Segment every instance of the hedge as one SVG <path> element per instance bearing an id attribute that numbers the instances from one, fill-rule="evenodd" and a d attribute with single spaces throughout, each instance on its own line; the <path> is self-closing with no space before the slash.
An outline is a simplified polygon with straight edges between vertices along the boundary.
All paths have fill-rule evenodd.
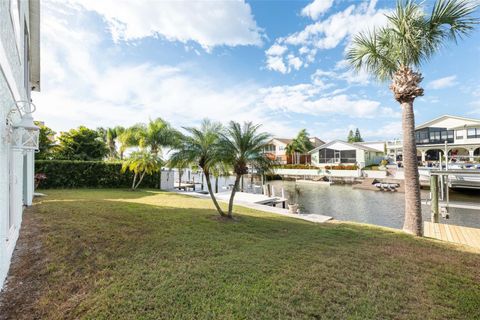
<path id="1" fill-rule="evenodd" d="M 319 169 L 319 167 L 313 165 L 307 164 L 284 164 L 280 165 L 276 165 L 275 168 L 282 169 Z"/>
<path id="2" fill-rule="evenodd" d="M 356 165 L 335 165 L 333 166 L 325 166 L 325 169 L 328 170 L 357 170 L 359 167 Z"/>
<path id="3" fill-rule="evenodd" d="M 47 189 L 52 188 L 127 188 L 131 187 L 133 176 L 132 172 L 121 173 L 121 163 L 115 163 L 99 161 L 81 161 L 59 160 L 35 160 L 35 172 L 45 174 L 46 178 L 39 183 L 39 188 Z M 159 180 L 159 173 L 152 175 L 146 175 L 140 187 L 145 188 L 158 188 Z"/>

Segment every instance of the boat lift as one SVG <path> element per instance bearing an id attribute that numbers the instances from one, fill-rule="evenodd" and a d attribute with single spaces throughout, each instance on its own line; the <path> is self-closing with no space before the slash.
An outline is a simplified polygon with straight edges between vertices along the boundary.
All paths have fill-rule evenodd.
<path id="1" fill-rule="evenodd" d="M 460 208 L 474 210 L 480 210 L 480 203 L 474 203 L 454 201 L 450 201 L 449 196 L 449 190 L 452 186 L 452 181 L 449 177 L 453 176 L 458 177 L 458 176 L 465 177 L 476 177 L 480 178 L 480 170 L 472 170 L 468 169 L 456 170 L 432 170 L 430 173 L 430 198 L 431 204 L 432 222 L 438 223 L 439 213 L 441 213 L 443 217 L 448 219 L 449 212 L 449 208 Z"/>

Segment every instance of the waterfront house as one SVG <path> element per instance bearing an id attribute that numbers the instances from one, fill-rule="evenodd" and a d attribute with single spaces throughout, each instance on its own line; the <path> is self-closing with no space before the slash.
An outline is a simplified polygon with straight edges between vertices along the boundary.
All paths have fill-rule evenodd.
<path id="1" fill-rule="evenodd" d="M 442 154 L 444 154 L 446 149 L 449 157 L 449 161 L 460 162 L 469 162 L 480 161 L 480 120 L 476 119 L 449 115 L 444 115 L 415 127 L 415 135 L 418 159 L 424 164 L 439 161 Z M 395 157 L 397 161 L 401 161 L 402 149 L 402 143 L 399 139 L 392 141 L 387 141 L 387 153 L 391 158 Z"/>
<path id="2" fill-rule="evenodd" d="M 40 48 L 39 44 L 40 30 L 40 5 L 39 0 L 19 1 L 0 1 L 0 130 L 1 134 L 0 145 L 0 289 L 8 272 L 12 254 L 18 237 L 22 219 L 23 207 L 32 204 L 34 185 L 34 152 L 38 145 L 38 128 L 34 126 L 31 114 L 34 110 L 30 94 L 32 90 L 38 91 L 40 87 Z"/>
<path id="3" fill-rule="evenodd" d="M 336 165 L 357 165 L 360 169 L 373 164 L 377 164 L 384 158 L 384 152 L 378 148 L 380 148 L 380 144 L 374 147 L 361 143 L 350 143 L 339 140 L 335 140 L 322 145 L 310 151 L 312 164 L 320 167 Z"/>
<path id="4" fill-rule="evenodd" d="M 280 164 L 293 164 L 293 158 L 291 155 L 287 155 L 286 151 L 288 144 L 292 142 L 293 139 L 283 138 L 272 138 L 267 144 L 264 149 L 266 154 L 273 160 Z M 310 154 L 300 155 L 298 163 L 303 164 L 310 163 Z M 323 141 L 317 137 L 311 137 L 310 140 L 315 147 L 317 147 L 324 144 L 324 141 Z"/>
<path id="5" fill-rule="evenodd" d="M 433 161 L 439 160 L 441 154 L 445 152 L 445 144 L 450 159 L 457 161 L 471 161 L 480 160 L 480 120 L 464 117 L 444 115 L 420 125 L 415 128 L 415 134 L 417 149 L 417 154 L 422 162 Z"/>

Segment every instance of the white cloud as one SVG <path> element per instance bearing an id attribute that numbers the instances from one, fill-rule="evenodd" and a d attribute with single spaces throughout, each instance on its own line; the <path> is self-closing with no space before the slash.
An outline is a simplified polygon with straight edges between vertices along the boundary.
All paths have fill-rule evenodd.
<path id="1" fill-rule="evenodd" d="M 127 126 L 161 116 L 177 127 L 197 124 L 200 119 L 207 117 L 224 123 L 233 119 L 237 121 L 252 121 L 265 124 L 264 130 L 284 136 L 294 135 L 303 126 L 296 118 L 332 116 L 355 118 L 389 117 L 387 108 L 382 107 L 378 101 L 346 95 L 344 87 L 327 93 L 332 84 L 320 82 L 321 78 L 303 84 L 269 87 L 264 88 L 255 82 L 226 85 L 223 80 L 209 75 L 193 75 L 189 65 L 160 65 L 153 63 L 128 63 L 122 60 L 112 59 L 112 53 L 105 49 L 99 31 L 92 25 L 82 23 L 75 8 L 45 2 L 42 11 L 42 66 L 42 92 L 34 95 L 34 100 L 38 107 L 35 117 L 44 121 L 55 130 L 65 130 L 82 124 L 90 127 L 122 125 Z M 282 68 L 299 68 L 302 61 L 297 61 L 293 55 Z"/>
<path id="2" fill-rule="evenodd" d="M 116 41 L 123 40 L 127 41 L 160 36 L 170 41 L 178 41 L 184 43 L 191 41 L 198 42 L 207 52 L 216 46 L 262 45 L 262 30 L 257 26 L 249 4 L 242 1 L 148 1 L 104 0 L 70 0 L 71 2 L 88 10 L 96 12 L 102 16 L 108 24 L 112 37 Z"/>
<path id="3" fill-rule="evenodd" d="M 188 67 L 160 65 L 150 63 L 130 64 L 121 61 L 115 62 L 101 46 L 98 30 L 78 19 L 79 8 L 65 5 L 61 3 L 45 2 L 42 11 L 42 92 L 33 96 L 38 107 L 36 117 L 57 130 L 65 130 L 82 124 L 93 127 L 99 126 L 130 125 L 136 122 L 143 122 L 150 118 L 163 117 L 179 125 L 189 125 L 205 117 L 221 121 L 231 120 L 234 113 L 237 121 L 250 120 L 261 122 L 268 122 L 268 116 L 254 107 L 258 90 L 256 85 L 243 84 L 236 86 L 224 87 L 222 83 L 206 76 L 195 76 L 190 73 Z M 287 128 L 282 121 L 277 121 L 273 129 Z"/>
<path id="4" fill-rule="evenodd" d="M 301 14 L 304 16 L 310 17 L 311 19 L 316 20 L 329 9 L 330 9 L 333 4 L 333 0 L 314 0 L 314 1 L 302 9 Z"/>
<path id="5" fill-rule="evenodd" d="M 281 55 L 286 52 L 287 48 L 286 46 L 283 46 L 276 44 L 272 46 L 266 51 L 266 53 L 271 56 L 276 56 Z"/>
<path id="6" fill-rule="evenodd" d="M 306 26 L 303 30 L 291 34 L 285 37 L 277 38 L 271 48 L 275 46 L 287 47 L 288 50 L 276 55 L 277 59 L 281 56 L 282 60 L 292 54 L 305 62 L 304 66 L 308 66 L 308 63 L 313 62 L 318 51 L 336 48 L 336 47 L 344 42 L 347 46 L 353 35 L 368 29 L 385 24 L 387 20 L 385 13 L 390 11 L 382 9 L 374 9 L 378 0 L 370 0 L 369 4 L 364 2 L 359 4 L 351 5 L 344 10 L 331 15 L 324 19 Z M 265 52 L 267 59 L 272 55 L 268 48 Z M 287 69 L 287 73 L 291 71 Z"/>
<path id="7" fill-rule="evenodd" d="M 292 86 L 278 86 L 269 88 L 261 89 L 263 96 L 262 100 L 260 104 L 272 110 L 280 110 L 284 112 L 291 112 L 318 116 L 323 115 L 331 115 L 336 114 L 351 117 L 369 118 L 378 115 L 386 116 L 378 101 L 366 99 L 353 99 L 350 95 L 342 94 L 332 94 L 324 91 L 325 87 L 320 86 L 313 84 L 300 84 Z"/>
<path id="8" fill-rule="evenodd" d="M 267 59 L 267 69 L 275 71 L 277 71 L 283 74 L 287 73 L 288 70 L 284 62 L 283 61 L 282 57 L 278 56 L 268 56 Z"/>
<path id="9" fill-rule="evenodd" d="M 451 75 L 453 76 L 449 76 L 437 79 L 432 81 L 427 84 L 427 87 L 435 90 L 440 89 L 442 89 L 454 86 L 457 84 L 456 79 L 457 78 L 456 75 Z"/>
<path id="10" fill-rule="evenodd" d="M 367 85 L 370 83 L 370 76 L 367 72 L 363 70 L 356 72 L 350 69 L 342 71 L 325 71 L 318 68 L 312 75 L 311 77 L 313 81 L 320 81 L 324 82 L 330 80 L 341 80 L 347 82 L 348 84 Z"/>
<path id="11" fill-rule="evenodd" d="M 298 71 L 303 64 L 303 63 L 300 58 L 293 56 L 295 55 L 289 55 L 288 58 L 288 65 L 294 69 Z"/>
<path id="12" fill-rule="evenodd" d="M 402 131 L 402 125 L 401 121 L 391 121 L 379 127 L 363 129 L 361 131 L 362 136 L 370 140 L 379 139 L 391 139 L 401 137 Z"/>

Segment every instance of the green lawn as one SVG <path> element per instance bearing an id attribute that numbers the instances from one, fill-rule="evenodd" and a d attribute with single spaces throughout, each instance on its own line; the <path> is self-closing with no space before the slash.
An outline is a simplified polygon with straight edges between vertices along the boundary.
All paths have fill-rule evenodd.
<path id="1" fill-rule="evenodd" d="M 12 273 L 20 273 L 5 297 L 10 298 L 11 318 L 155 319 L 441 319 L 480 319 L 480 254 L 431 240 L 414 238 L 391 230 L 346 223 L 315 224 L 238 207 L 235 212 L 238 218 L 234 223 L 218 220 L 210 201 L 168 193 L 151 191 L 89 190 L 46 190 L 47 197 L 41 198 L 25 214 L 23 242 L 38 243 L 37 257 L 25 255 L 15 262 Z M 24 298 L 20 292 L 25 283 L 29 286 Z M 32 260 L 30 267 L 24 262 Z"/>

